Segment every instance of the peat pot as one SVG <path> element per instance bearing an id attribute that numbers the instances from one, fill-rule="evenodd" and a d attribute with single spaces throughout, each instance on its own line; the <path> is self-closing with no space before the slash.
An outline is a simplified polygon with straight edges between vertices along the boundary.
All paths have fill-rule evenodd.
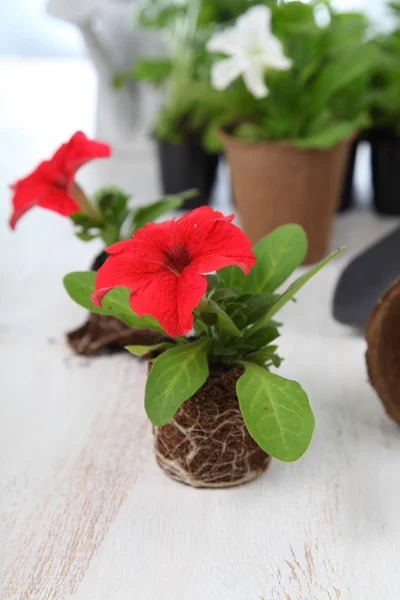
<path id="1" fill-rule="evenodd" d="M 303 227 L 308 237 L 308 251 L 304 263 L 313 263 L 322 259 L 328 252 L 333 219 L 340 201 L 340 197 L 351 140 L 345 140 L 328 150 L 305 150 L 299 149 L 289 142 L 245 142 L 221 132 L 231 171 L 236 205 L 240 214 L 243 230 L 254 244 L 264 236 L 280 226 L 289 223 L 297 223 Z"/>

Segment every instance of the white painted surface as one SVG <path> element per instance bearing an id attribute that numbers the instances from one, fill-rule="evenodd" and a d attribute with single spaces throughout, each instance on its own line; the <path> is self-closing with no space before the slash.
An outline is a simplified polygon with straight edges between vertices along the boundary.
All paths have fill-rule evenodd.
<path id="1" fill-rule="evenodd" d="M 1 62 L 0 73 L 3 89 L 0 101 L 0 240 L 1 248 L 0 343 L 1 387 L 0 442 L 0 556 L 1 568 L 0 599 L 9 600 L 394 600 L 400 596 L 399 556 L 400 430 L 385 417 L 382 407 L 367 383 L 363 339 L 331 320 L 330 306 L 335 280 L 353 252 L 395 226 L 396 221 L 376 218 L 364 210 L 336 218 L 334 244 L 348 245 L 348 253 L 320 274 L 285 311 L 281 352 L 286 358 L 281 370 L 284 375 L 300 380 L 310 396 L 318 426 L 309 452 L 297 463 L 290 465 L 274 462 L 268 474 L 248 486 L 222 491 L 197 491 L 168 480 L 153 462 L 150 428 L 143 409 L 145 368 L 129 355 L 88 360 L 72 356 L 64 342 L 64 332 L 78 324 L 85 314 L 68 299 L 61 286 L 62 275 L 69 271 L 87 267 L 97 247 L 83 244 L 72 237 L 68 221 L 38 209 L 21 221 L 14 235 L 4 225 L 9 212 L 6 184 L 25 172 L 79 127 L 92 132 L 94 97 L 94 76 L 86 64 L 51 62 Z M 145 202 L 157 194 L 152 148 L 139 140 L 135 156 L 100 162 L 84 169 L 78 180 L 90 190 L 102 182 L 127 183 Z"/>

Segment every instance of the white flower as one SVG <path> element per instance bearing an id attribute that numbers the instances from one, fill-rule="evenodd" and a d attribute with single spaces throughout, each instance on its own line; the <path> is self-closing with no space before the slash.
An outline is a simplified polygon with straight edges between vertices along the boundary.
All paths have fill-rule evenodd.
<path id="1" fill-rule="evenodd" d="M 217 62 L 212 68 L 212 84 L 215 89 L 220 90 L 226 89 L 238 76 L 242 75 L 247 89 L 257 98 L 264 98 L 269 93 L 264 81 L 266 69 L 284 70 L 291 69 L 292 61 L 284 55 L 282 44 L 271 32 L 271 13 L 269 8 L 263 5 L 258 5 L 251 8 L 238 18 L 234 26 L 212 36 L 207 45 L 207 51 L 229 55 L 230 57 Z"/>

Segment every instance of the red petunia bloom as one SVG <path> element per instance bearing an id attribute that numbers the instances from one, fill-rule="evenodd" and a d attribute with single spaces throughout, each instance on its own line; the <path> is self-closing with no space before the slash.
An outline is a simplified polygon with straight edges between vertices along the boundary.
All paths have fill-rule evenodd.
<path id="1" fill-rule="evenodd" d="M 54 211 L 64 216 L 68 216 L 81 210 L 71 193 L 74 183 L 74 177 L 77 170 L 86 163 L 95 158 L 101 158 L 110 156 L 111 150 L 109 145 L 88 139 L 84 133 L 76 132 L 70 140 L 59 148 L 51 159 L 43 162 L 29 175 L 13 184 L 10 187 L 14 193 L 12 198 L 13 212 L 9 222 L 13 230 L 19 218 L 35 205 Z"/>
<path id="2" fill-rule="evenodd" d="M 192 312 L 206 292 L 207 281 L 203 274 L 208 273 L 232 265 L 238 265 L 247 276 L 255 261 L 250 242 L 242 231 L 232 223 L 233 215 L 228 217 L 207 207 L 201 207 L 190 212 L 177 220 L 170 220 L 160 224 L 150 224 L 135 233 L 132 239 L 120 242 L 108 248 L 107 252 L 111 255 L 97 273 L 95 288 L 92 299 L 95 305 L 100 306 L 103 298 L 111 289 L 121 286 L 131 289 L 130 304 L 133 311 L 139 316 L 150 315 L 157 319 L 167 334 L 174 337 L 188 333 L 193 325 Z"/>

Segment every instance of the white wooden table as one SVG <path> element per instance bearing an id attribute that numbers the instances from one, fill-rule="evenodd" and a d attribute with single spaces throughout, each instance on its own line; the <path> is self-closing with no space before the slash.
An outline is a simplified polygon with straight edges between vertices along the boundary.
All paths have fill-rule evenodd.
<path id="1" fill-rule="evenodd" d="M 143 409 L 145 367 L 127 354 L 90 360 L 74 357 L 64 342 L 64 332 L 80 323 L 85 314 L 65 295 L 60 280 L 67 271 L 85 269 L 98 248 L 73 239 L 68 221 L 44 211 L 34 211 L 20 222 L 14 235 L 6 227 L 9 205 L 6 183 L 23 174 L 77 128 L 92 132 L 95 81 L 89 66 L 83 62 L 0 62 L 1 99 L 0 104 L 0 212 L 1 267 L 0 322 L 1 405 L 0 426 L 1 600 L 394 600 L 400 597 L 399 552 L 400 430 L 386 418 L 381 405 L 368 384 L 364 361 L 365 341 L 332 320 L 330 306 L 334 284 L 345 263 L 359 249 L 396 225 L 394 220 L 380 219 L 362 211 L 337 218 L 333 245 L 347 244 L 349 251 L 317 277 L 285 311 L 281 353 L 286 357 L 281 373 L 299 380 L 309 393 L 316 416 L 317 429 L 309 452 L 297 463 L 290 465 L 274 462 L 268 474 L 249 485 L 224 491 L 196 491 L 167 479 L 153 461 L 150 428 Z M 78 179 L 90 190 L 103 182 L 126 183 L 145 201 L 157 195 L 152 148 L 138 141 L 135 157 L 120 157 L 85 168 Z"/>

